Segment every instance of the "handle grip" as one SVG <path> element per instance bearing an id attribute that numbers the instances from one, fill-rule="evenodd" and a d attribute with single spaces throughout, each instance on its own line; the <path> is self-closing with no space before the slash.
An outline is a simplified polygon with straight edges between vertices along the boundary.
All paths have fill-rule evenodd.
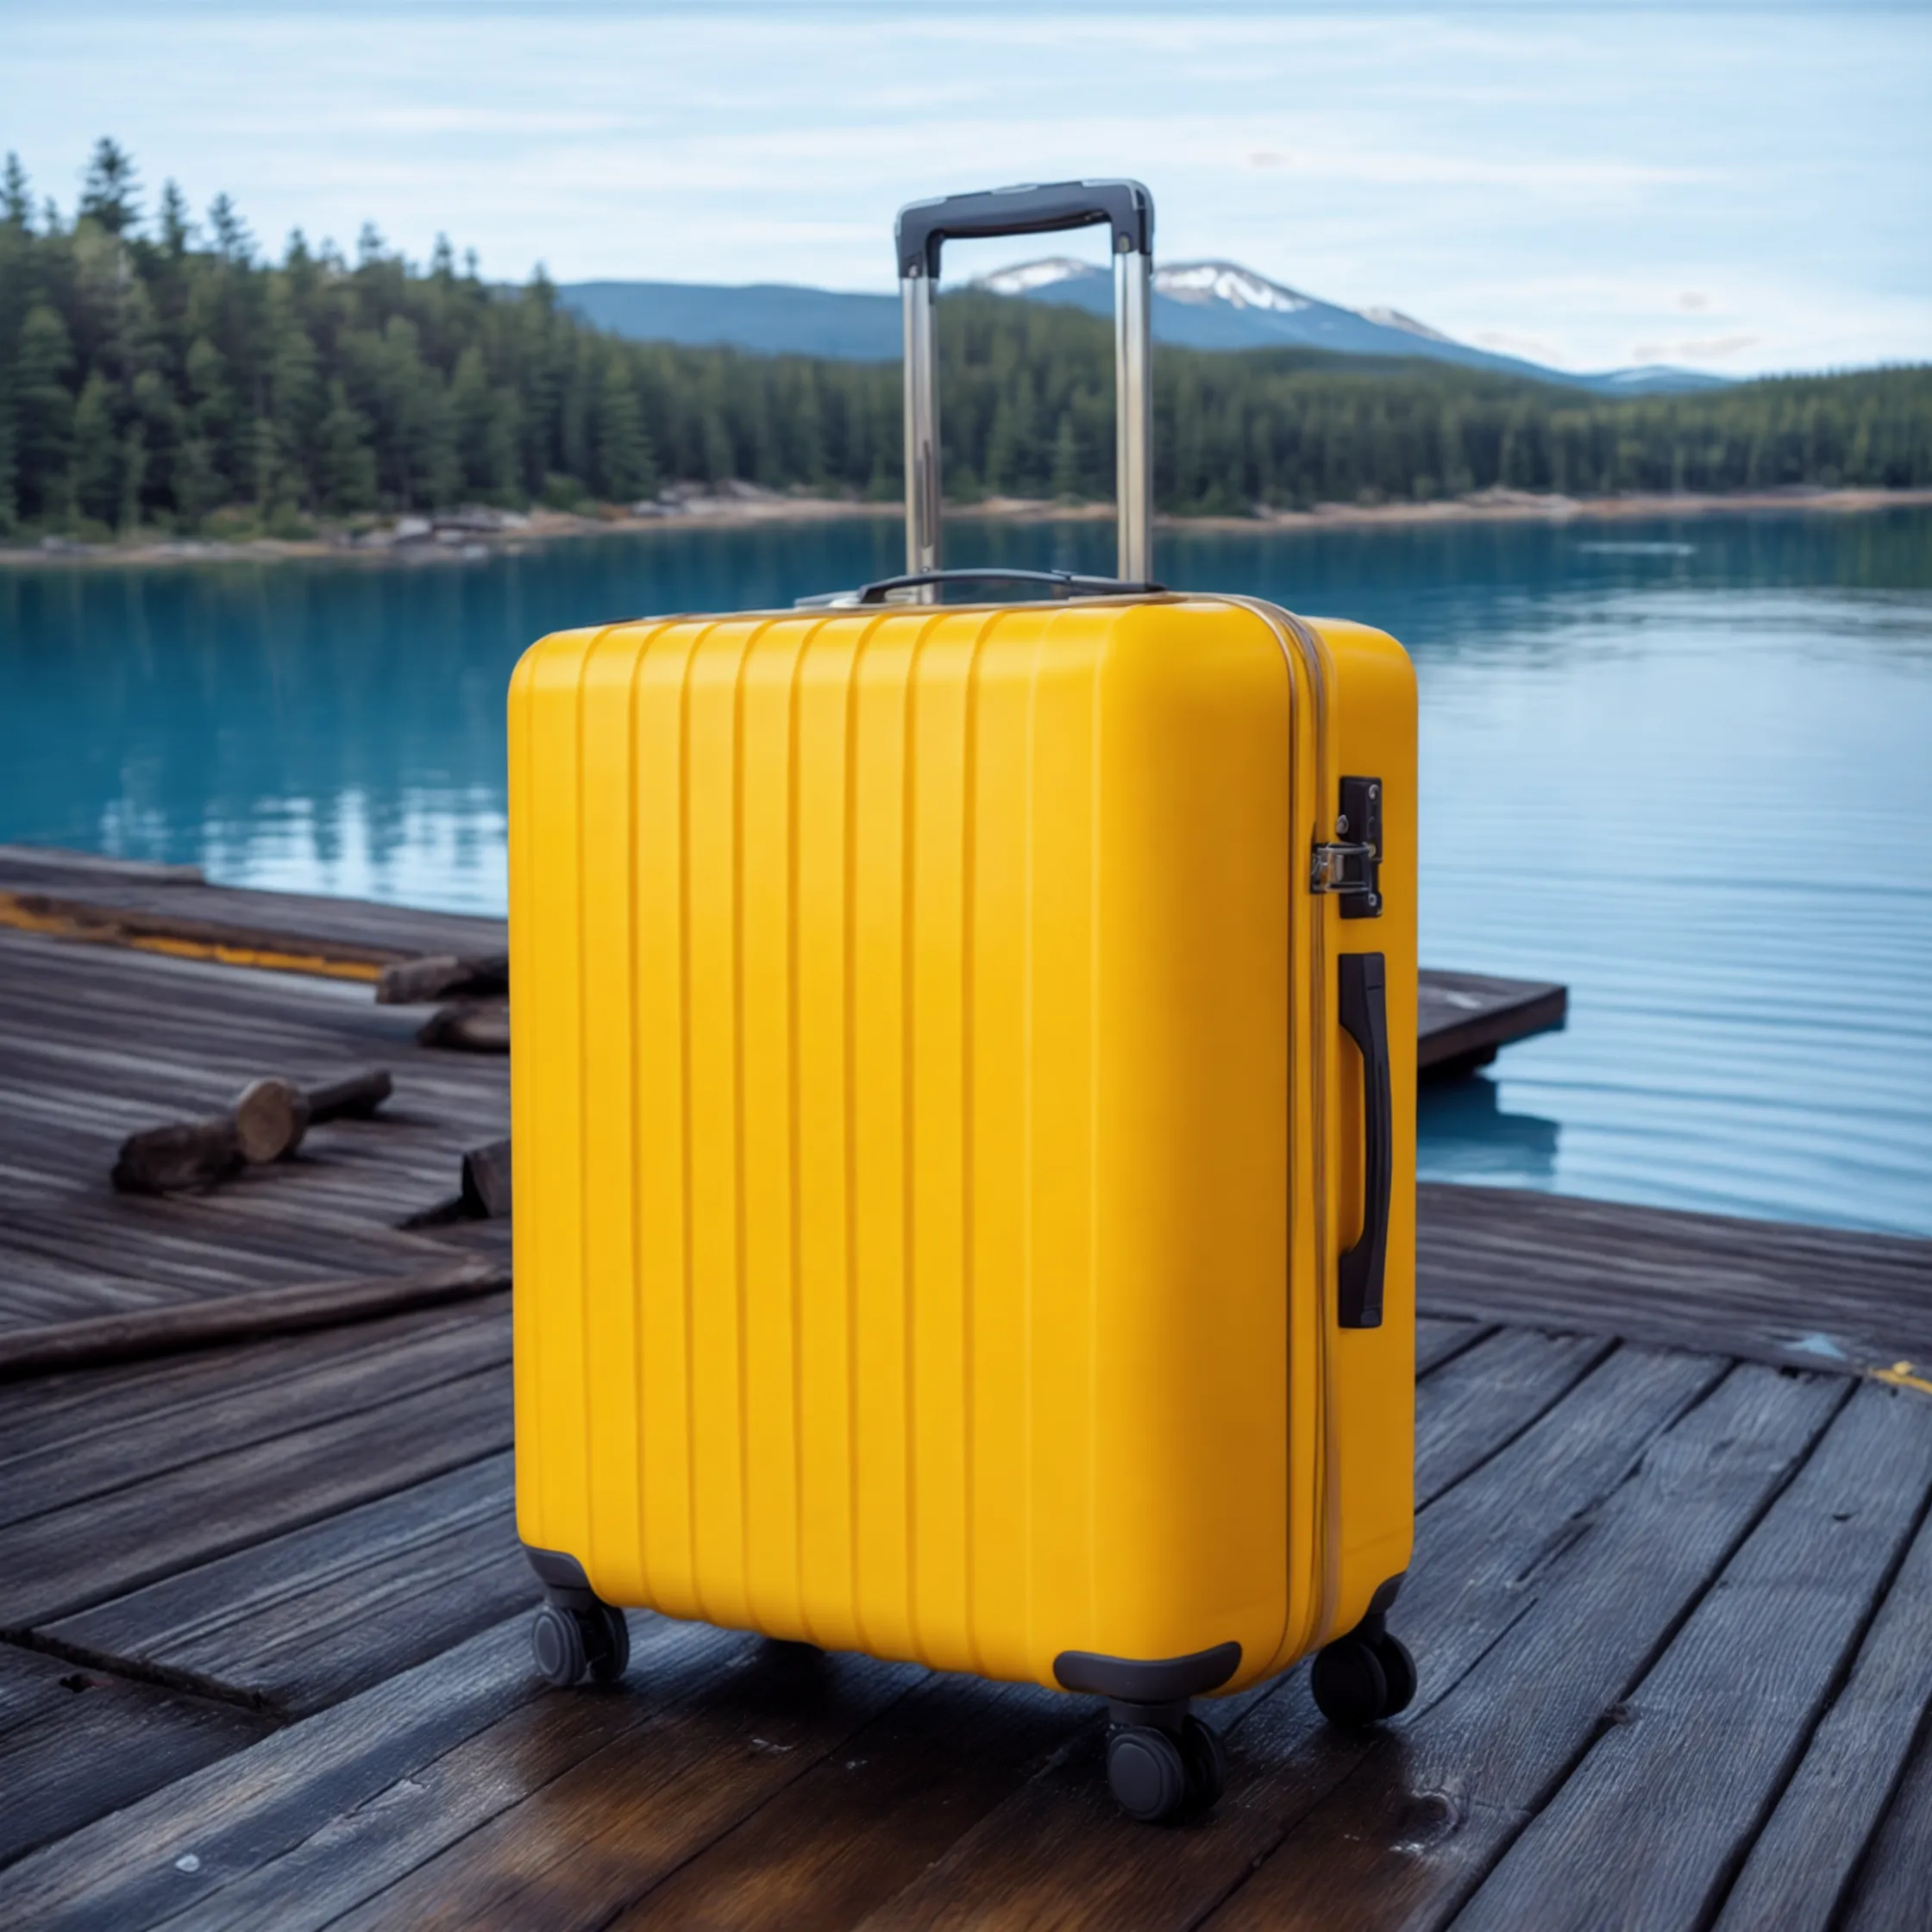
<path id="1" fill-rule="evenodd" d="M 1393 1182 L 1393 1130 L 1390 1062 L 1386 1003 L 1384 955 L 1379 952 L 1346 953 L 1339 957 L 1339 1022 L 1360 1050 L 1364 1067 L 1364 1207 L 1361 1236 L 1339 1259 L 1339 1323 L 1342 1327 L 1377 1327 L 1381 1326 L 1388 1231 Z"/>
<path id="2" fill-rule="evenodd" d="M 1151 254 L 1153 214 L 1151 195 L 1141 184 L 1130 180 L 1098 180 L 1020 185 L 962 194 L 909 204 L 900 210 L 895 227 L 901 279 L 921 274 L 937 282 L 944 241 L 1057 232 L 1107 223 L 1113 230 L 1113 251 Z"/>
<path id="3" fill-rule="evenodd" d="M 964 582 L 1019 582 L 1048 586 L 1057 598 L 1153 594 L 1164 593 L 1165 586 L 1145 581 L 1127 581 L 1057 570 L 1036 570 L 1022 568 L 972 568 L 919 573 L 877 580 L 863 586 L 856 595 L 860 605 L 881 604 L 893 591 Z"/>
<path id="4" fill-rule="evenodd" d="M 941 504 L 935 297 L 942 247 L 945 240 L 1057 231 L 1105 223 L 1113 228 L 1115 285 L 1116 443 L 1118 577 L 1127 581 L 1151 579 L 1151 197 L 1142 184 L 1122 180 L 1063 183 L 964 194 L 906 206 L 896 223 L 904 329 L 904 409 L 907 576 L 925 579 L 941 569 Z"/>

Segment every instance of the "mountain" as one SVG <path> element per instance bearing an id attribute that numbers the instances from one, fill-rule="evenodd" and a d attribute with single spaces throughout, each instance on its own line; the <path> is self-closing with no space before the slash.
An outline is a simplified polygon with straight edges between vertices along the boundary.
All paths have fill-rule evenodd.
<path id="1" fill-rule="evenodd" d="M 794 285 L 768 284 L 731 285 L 637 281 L 597 281 L 559 285 L 560 303 L 594 326 L 634 340 L 669 342 L 695 346 L 728 346 L 765 354 L 793 354 L 854 361 L 896 360 L 901 354 L 900 303 L 896 296 L 845 293 Z"/>
<path id="2" fill-rule="evenodd" d="M 1159 266 L 1154 274 L 1153 326 L 1157 342 L 1208 351 L 1295 346 L 1346 354 L 1433 359 L 1607 393 L 1654 393 L 1723 387 L 1725 379 L 1661 366 L 1579 375 L 1465 345 L 1393 308 L 1352 310 L 1302 293 L 1230 262 L 1208 261 Z M 794 285 L 725 285 L 640 281 L 596 281 L 561 285 L 561 304 L 593 325 L 631 339 L 728 346 L 765 354 L 792 353 L 844 361 L 894 361 L 900 352 L 900 307 L 897 296 L 839 292 Z M 1107 268 L 1057 257 L 1014 266 L 982 278 L 976 285 L 1013 298 L 1069 304 L 1105 316 L 1112 311 L 1113 277 Z"/>
<path id="3" fill-rule="evenodd" d="M 1157 342 L 1211 351 L 1297 345 L 1349 354 L 1428 358 L 1606 392 L 1643 393 L 1724 386 L 1724 378 L 1660 367 L 1579 375 L 1458 342 L 1399 310 L 1388 308 L 1348 309 L 1286 287 L 1234 263 L 1204 261 L 1157 266 L 1154 273 L 1154 328 Z M 1003 270 L 984 278 L 982 285 L 1000 293 L 1074 305 L 1104 316 L 1112 312 L 1113 281 L 1109 270 L 1065 258 L 1052 258 Z"/>

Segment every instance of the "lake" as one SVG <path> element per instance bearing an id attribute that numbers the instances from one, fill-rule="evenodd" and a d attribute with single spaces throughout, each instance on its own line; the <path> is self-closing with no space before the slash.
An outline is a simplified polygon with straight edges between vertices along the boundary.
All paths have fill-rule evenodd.
<path id="1" fill-rule="evenodd" d="M 1572 1000 L 1567 1030 L 1506 1051 L 1488 1074 L 1424 1094 L 1422 1174 L 1783 1219 L 1932 1233 L 1932 511 L 1626 521 L 1163 535 L 1158 569 L 1171 585 L 1239 591 L 1384 625 L 1414 653 L 1421 687 L 1421 953 L 1426 964 L 1565 981 Z M 215 879 L 499 913 L 504 902 L 503 689 L 520 649 L 548 629 L 649 612 L 770 606 L 897 568 L 899 527 L 887 523 L 644 530 L 463 563 L 389 568 L 319 562 L 0 571 L 0 837 L 203 864 Z M 949 561 L 1111 569 L 1111 526 L 963 524 Z"/>

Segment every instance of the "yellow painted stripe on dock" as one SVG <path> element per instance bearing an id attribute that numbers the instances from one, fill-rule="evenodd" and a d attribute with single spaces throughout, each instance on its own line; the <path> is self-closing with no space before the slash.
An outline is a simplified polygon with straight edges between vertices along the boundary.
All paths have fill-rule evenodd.
<path id="1" fill-rule="evenodd" d="M 160 932 L 132 930 L 105 907 L 88 917 L 27 903 L 21 895 L 0 891 L 0 925 L 42 935 L 249 968 L 366 982 L 379 980 L 384 962 L 298 949 L 298 941 L 285 948 Z"/>
<path id="2" fill-rule="evenodd" d="M 1872 1378 L 1891 1386 L 1910 1389 L 1932 1396 L 1932 1377 L 1914 1373 L 1914 1364 L 1901 1359 L 1888 1369 L 1875 1369 L 1869 1371 Z"/>

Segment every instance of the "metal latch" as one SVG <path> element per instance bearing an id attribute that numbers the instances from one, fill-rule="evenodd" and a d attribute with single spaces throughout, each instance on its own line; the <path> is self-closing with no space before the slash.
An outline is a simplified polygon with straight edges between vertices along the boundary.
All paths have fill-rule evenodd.
<path id="1" fill-rule="evenodd" d="M 1378 871 L 1383 855 L 1382 826 L 1382 789 L 1379 779 L 1343 778 L 1340 787 L 1340 806 L 1335 822 L 1336 841 L 1314 844 L 1311 856 L 1310 891 L 1339 895 L 1341 917 L 1351 919 L 1379 917 L 1382 910 Z"/>
<path id="2" fill-rule="evenodd" d="M 1313 847 L 1309 890 L 1320 894 L 1358 894 L 1374 891 L 1373 869 L 1377 855 L 1374 847 L 1367 844 L 1322 843 Z"/>

